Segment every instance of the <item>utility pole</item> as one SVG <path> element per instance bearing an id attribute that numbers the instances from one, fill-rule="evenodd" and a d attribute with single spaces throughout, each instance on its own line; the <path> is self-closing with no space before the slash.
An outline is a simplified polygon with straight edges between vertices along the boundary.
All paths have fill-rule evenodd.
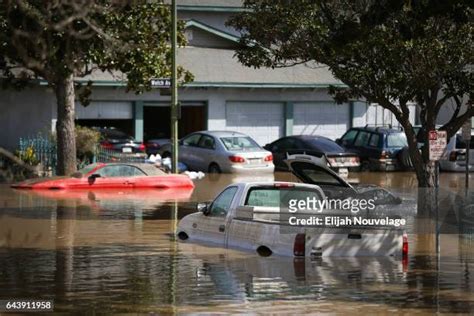
<path id="1" fill-rule="evenodd" d="M 172 0 L 172 56 L 172 70 L 171 87 L 172 91 L 171 110 L 171 127 L 172 149 L 172 173 L 179 173 L 178 166 L 178 100 L 178 92 L 177 69 L 177 60 L 176 62 L 177 54 L 177 7 L 176 0 Z"/>

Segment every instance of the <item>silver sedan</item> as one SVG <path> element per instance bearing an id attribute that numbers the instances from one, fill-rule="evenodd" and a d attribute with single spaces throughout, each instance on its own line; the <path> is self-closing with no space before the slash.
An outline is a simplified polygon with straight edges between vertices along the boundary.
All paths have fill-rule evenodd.
<path id="1" fill-rule="evenodd" d="M 273 173 L 274 169 L 273 158 L 272 153 L 263 149 L 250 137 L 241 133 L 229 131 L 203 131 L 190 134 L 179 141 L 179 152 L 178 157 L 179 161 L 187 165 L 190 170 L 202 171 L 212 173 L 237 173 L 244 172 L 251 173 L 264 171 Z M 160 153 L 163 157 L 167 157 L 171 156 L 172 148 L 170 143 L 162 146 Z"/>

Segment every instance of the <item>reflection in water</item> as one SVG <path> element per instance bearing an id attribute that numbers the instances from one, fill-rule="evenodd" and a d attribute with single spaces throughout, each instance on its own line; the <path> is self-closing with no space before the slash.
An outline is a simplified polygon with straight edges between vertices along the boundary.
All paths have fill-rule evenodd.
<path id="1" fill-rule="evenodd" d="M 217 312 L 246 313 L 253 312 L 294 313 L 297 307 L 299 313 L 332 312 L 357 314 L 398 312 L 413 313 L 454 312 L 471 314 L 474 309 L 473 281 L 469 274 L 474 267 L 474 239 L 469 231 L 470 212 L 455 212 L 456 221 L 449 224 L 461 230 L 459 223 L 464 223 L 463 234 L 445 234 L 440 236 L 441 252 L 439 257 L 434 254 L 435 239 L 433 233 L 433 221 L 415 222 L 410 227 L 410 255 L 408 263 L 388 258 L 325 258 L 315 261 L 276 257 L 262 258 L 250 253 L 186 243 L 175 242 L 171 236 L 178 219 L 192 211 L 196 201 L 211 200 L 226 184 L 247 179 L 223 176 L 214 179 L 206 178 L 198 182 L 195 191 L 185 196 L 174 194 L 161 195 L 157 192 L 88 192 L 70 196 L 64 192 L 54 196 L 30 192 L 16 192 L 0 185 L 0 298 L 54 298 L 56 311 L 115 313 L 121 312 L 158 313 Z M 410 174 L 396 173 L 392 180 L 382 173 L 362 173 L 355 175 L 357 181 L 389 185 L 408 197 L 412 186 Z M 295 180 L 289 173 L 278 173 L 276 180 Z M 451 173 L 443 181 L 451 186 L 457 181 Z M 414 230 L 422 228 L 427 234 L 413 234 Z M 445 218 L 453 218 L 453 213 L 445 213 Z"/>

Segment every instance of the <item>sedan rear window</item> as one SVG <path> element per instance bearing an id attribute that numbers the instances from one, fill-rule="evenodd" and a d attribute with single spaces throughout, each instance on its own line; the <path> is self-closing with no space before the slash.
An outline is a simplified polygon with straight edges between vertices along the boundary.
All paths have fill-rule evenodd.
<path id="1" fill-rule="evenodd" d="M 408 146 L 406 136 L 404 133 L 392 133 L 387 135 L 387 147 L 403 147 Z"/>
<path id="2" fill-rule="evenodd" d="M 308 140 L 307 141 L 311 147 L 317 150 L 324 152 L 330 152 L 334 153 L 339 152 L 337 153 L 345 152 L 345 150 L 336 143 L 331 140 L 323 138 L 316 138 Z"/>
<path id="3" fill-rule="evenodd" d="M 259 149 L 260 147 L 254 140 L 249 137 L 243 136 L 240 136 L 236 137 L 224 137 L 220 138 L 226 149 L 230 151 L 234 151 L 254 149 Z"/>
<path id="4" fill-rule="evenodd" d="M 127 140 L 134 139 L 131 136 L 119 130 L 115 129 L 103 129 L 100 131 L 104 138 L 115 139 L 119 140 L 120 139 Z"/>

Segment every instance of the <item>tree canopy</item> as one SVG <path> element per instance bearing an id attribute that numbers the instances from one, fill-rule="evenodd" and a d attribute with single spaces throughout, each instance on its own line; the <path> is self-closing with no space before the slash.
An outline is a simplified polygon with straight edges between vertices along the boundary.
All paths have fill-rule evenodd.
<path id="1" fill-rule="evenodd" d="M 443 106 L 450 100 L 456 105 L 453 117 L 441 128 L 448 132 L 448 137 L 454 135 L 466 120 L 474 115 L 474 108 L 471 101 L 474 93 L 473 67 L 474 61 L 473 26 L 473 5 L 471 1 L 398 0 L 336 0 L 332 1 L 314 0 L 289 1 L 284 0 L 245 0 L 246 10 L 235 17 L 229 23 L 242 33 L 241 46 L 236 55 L 244 65 L 255 67 L 287 67 L 296 64 L 314 61 L 328 66 L 336 78 L 342 81 L 348 88 L 331 88 L 337 102 L 343 102 L 349 99 L 364 99 L 378 104 L 392 112 L 404 128 L 409 140 L 410 152 L 421 186 L 430 186 L 428 163 L 428 148 L 424 146 L 421 155 L 417 148 L 415 135 L 409 120 L 408 102 L 416 102 L 419 111 L 423 140 L 427 139 L 428 130 L 435 129 L 437 116 Z"/>
<path id="2" fill-rule="evenodd" d="M 0 6 L 0 68 L 3 72 L 3 77 L 12 79 L 41 78 L 52 84 L 59 78 L 72 73 L 77 77 L 83 77 L 96 70 L 121 72 L 126 75 L 128 90 L 143 92 L 150 88 L 150 78 L 170 75 L 171 56 L 170 43 L 171 34 L 170 30 L 171 20 L 170 7 L 158 1 L 57 0 L 53 1 L 29 0 L 5 0 Z M 185 40 L 181 23 L 178 38 L 180 45 L 185 45 Z M 191 74 L 179 68 L 180 73 L 186 81 L 192 79 Z"/>
<path id="3" fill-rule="evenodd" d="M 171 73 L 171 8 L 160 1 L 132 0 L 115 1 L 99 0 L 4 0 L 0 5 L 0 73 L 3 83 L 22 87 L 24 83 L 32 79 L 45 79 L 55 91 L 58 104 L 58 120 L 57 129 L 59 150 L 58 155 L 60 173 L 68 173 L 75 169 L 74 120 L 74 103 L 78 86 L 76 80 L 97 71 L 109 71 L 122 74 L 126 78 L 127 89 L 139 93 L 150 89 L 150 78 L 169 77 Z M 192 80 L 192 75 L 180 67 L 178 71 L 180 80 Z M 178 39 L 180 45 L 185 45 L 182 22 L 179 26 Z M 87 97 L 87 89 L 81 89 L 81 95 Z M 66 168 L 62 165 L 67 159 Z"/>

